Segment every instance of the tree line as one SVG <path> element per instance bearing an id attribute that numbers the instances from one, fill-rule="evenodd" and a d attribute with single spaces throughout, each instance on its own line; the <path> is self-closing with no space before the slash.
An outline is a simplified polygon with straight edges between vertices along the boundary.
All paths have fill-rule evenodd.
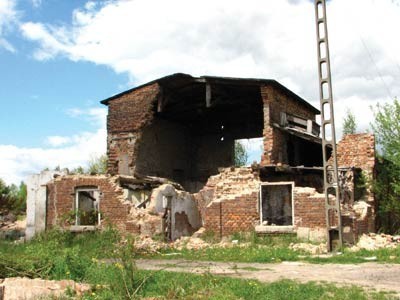
<path id="1" fill-rule="evenodd" d="M 25 214 L 26 209 L 27 187 L 25 183 L 21 182 L 19 186 L 14 184 L 8 185 L 0 178 L 0 215 L 5 215 L 11 212 L 15 215 L 21 215 Z"/>

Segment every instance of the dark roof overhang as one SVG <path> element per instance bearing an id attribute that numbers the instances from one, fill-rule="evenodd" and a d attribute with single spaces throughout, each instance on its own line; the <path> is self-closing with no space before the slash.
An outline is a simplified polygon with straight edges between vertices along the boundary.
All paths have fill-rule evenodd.
<path id="1" fill-rule="evenodd" d="M 205 83 L 203 84 L 209 83 L 219 85 L 251 86 L 255 86 L 270 85 L 289 96 L 292 97 L 310 109 L 314 114 L 320 114 L 320 111 L 305 100 L 275 80 L 268 79 L 246 78 L 219 77 L 215 76 L 206 76 L 194 77 L 188 74 L 180 73 L 175 73 L 146 83 L 112 96 L 101 101 L 102 104 L 106 105 L 113 100 L 131 92 L 156 83 L 169 88 L 167 89 L 177 89 L 192 84 Z"/>

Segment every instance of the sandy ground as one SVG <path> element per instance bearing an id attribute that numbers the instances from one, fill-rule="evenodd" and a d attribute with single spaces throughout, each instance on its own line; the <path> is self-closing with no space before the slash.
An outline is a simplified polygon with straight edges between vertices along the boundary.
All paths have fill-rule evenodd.
<path id="1" fill-rule="evenodd" d="M 162 270 L 193 273 L 200 273 L 209 272 L 214 274 L 246 279 L 256 279 L 262 282 L 271 282 L 283 279 L 290 279 L 302 282 L 314 281 L 318 282 L 321 281 L 333 283 L 341 285 L 355 285 L 369 289 L 375 289 L 381 291 L 392 291 L 400 300 L 400 265 L 396 264 L 380 264 L 374 263 L 352 264 L 313 264 L 298 262 L 285 262 L 274 264 L 250 263 L 208 262 L 180 260 L 150 260 L 140 259 L 136 261 L 137 265 L 140 269 L 153 270 Z"/>

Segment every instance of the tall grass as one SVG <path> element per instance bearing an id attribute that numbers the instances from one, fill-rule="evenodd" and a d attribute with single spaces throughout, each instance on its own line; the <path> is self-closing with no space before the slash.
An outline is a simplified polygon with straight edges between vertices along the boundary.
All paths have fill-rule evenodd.
<path id="1" fill-rule="evenodd" d="M 38 236 L 33 240 L 24 244 L 16 244 L 4 241 L 0 242 L 0 278 L 12 276 L 19 276 L 38 277 L 50 279 L 70 279 L 91 284 L 92 290 L 81 299 L 137 299 L 141 298 L 172 299 L 353 299 L 386 299 L 387 295 L 380 293 L 366 293 L 362 289 L 354 287 L 337 288 L 333 285 L 312 283 L 302 284 L 292 281 L 285 280 L 269 284 L 263 284 L 254 280 L 242 280 L 215 276 L 208 273 L 201 275 L 174 273 L 162 271 L 144 271 L 136 269 L 135 260 L 138 256 L 131 237 L 121 237 L 114 229 L 108 229 L 102 232 L 78 234 L 53 230 Z M 260 238 L 249 235 L 238 234 L 235 238 L 241 243 L 250 242 L 250 246 L 238 252 L 239 248 L 223 249 L 215 255 L 207 249 L 203 251 L 209 258 L 234 259 L 239 254 L 248 253 L 247 260 L 258 258 L 262 262 L 266 257 L 287 258 L 293 255 L 288 252 L 282 255 L 285 247 L 292 241 L 292 237 L 277 238 L 277 237 Z M 267 244 L 271 246 L 267 256 L 263 256 L 256 250 L 258 246 Z M 204 257 L 198 257 L 199 252 L 193 251 L 198 259 Z M 263 253 L 269 248 L 263 247 Z"/>

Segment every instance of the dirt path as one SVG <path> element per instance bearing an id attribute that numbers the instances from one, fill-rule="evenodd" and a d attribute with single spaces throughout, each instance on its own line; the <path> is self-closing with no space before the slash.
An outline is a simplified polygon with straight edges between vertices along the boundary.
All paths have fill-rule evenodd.
<path id="1" fill-rule="evenodd" d="M 392 264 L 362 263 L 364 264 L 311 264 L 299 262 L 285 262 L 274 264 L 248 263 L 209 262 L 199 261 L 175 260 L 147 260 L 141 259 L 137 261 L 137 265 L 140 269 L 153 270 L 157 270 L 161 269 L 169 271 L 196 273 L 210 272 L 214 274 L 246 279 L 256 279 L 262 282 L 270 282 L 282 279 L 289 279 L 296 280 L 300 282 L 317 281 L 322 281 L 334 283 L 342 285 L 355 285 L 378 290 L 395 292 L 400 300 L 400 265 Z"/>

